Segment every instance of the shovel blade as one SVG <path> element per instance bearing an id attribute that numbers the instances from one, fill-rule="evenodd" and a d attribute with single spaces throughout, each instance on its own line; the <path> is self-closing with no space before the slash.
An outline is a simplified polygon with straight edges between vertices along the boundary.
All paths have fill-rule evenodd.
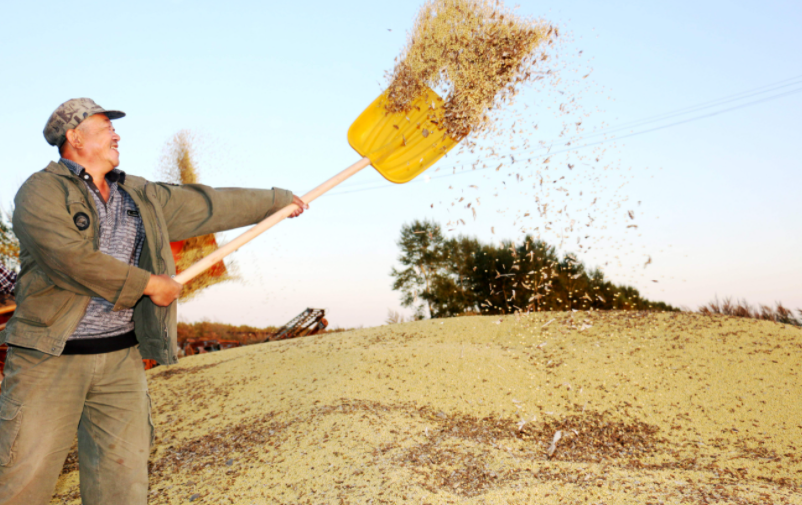
<path id="1" fill-rule="evenodd" d="M 373 167 L 391 183 L 404 183 L 413 179 L 437 161 L 459 142 L 449 136 L 443 128 L 444 100 L 428 87 L 412 104 L 412 108 L 406 113 L 388 113 L 386 107 L 388 100 L 386 91 L 361 113 L 348 130 L 348 142 L 361 156 L 369 158 Z"/>

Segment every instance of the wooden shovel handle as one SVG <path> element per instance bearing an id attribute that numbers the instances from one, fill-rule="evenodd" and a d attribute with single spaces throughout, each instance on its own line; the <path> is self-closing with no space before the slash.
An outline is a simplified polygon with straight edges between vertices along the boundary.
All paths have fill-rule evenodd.
<path id="1" fill-rule="evenodd" d="M 287 217 L 299 207 L 294 204 L 290 204 L 271 215 L 234 239 L 175 276 L 174 280 L 182 284 L 186 283 L 267 230 Z M 304 195 L 301 199 L 308 204 L 367 166 L 371 163 L 369 157 L 365 157 Z"/>

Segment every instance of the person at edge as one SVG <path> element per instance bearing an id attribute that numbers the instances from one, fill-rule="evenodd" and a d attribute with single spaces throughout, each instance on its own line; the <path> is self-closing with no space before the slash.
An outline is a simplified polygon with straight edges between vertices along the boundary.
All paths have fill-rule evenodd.
<path id="1" fill-rule="evenodd" d="M 170 277 L 176 273 L 169 242 L 253 224 L 293 202 L 299 207 L 290 217 L 299 216 L 308 206 L 288 190 L 216 189 L 197 184 L 180 186 L 152 182 L 120 171 L 119 137 L 111 121 L 125 116 L 122 111 L 106 110 L 86 97 L 63 102 L 48 119 L 43 133 L 48 143 L 58 148 L 61 159 L 29 177 L 16 194 L 12 225 L 20 244 L 20 270 L 15 290 L 17 309 L 0 338 L 9 348 L 0 395 L 0 505 L 47 505 L 51 500 L 59 474 L 77 431 L 81 498 L 84 505 L 146 505 L 148 492 L 148 458 L 154 435 L 143 357 L 165 365 L 176 363 L 176 301 L 183 287 Z"/>

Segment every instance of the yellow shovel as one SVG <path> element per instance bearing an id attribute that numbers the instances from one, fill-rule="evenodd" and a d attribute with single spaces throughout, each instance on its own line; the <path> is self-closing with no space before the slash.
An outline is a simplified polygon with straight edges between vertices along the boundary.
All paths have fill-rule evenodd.
<path id="1" fill-rule="evenodd" d="M 432 89 L 427 88 L 413 103 L 410 112 L 389 114 L 386 109 L 387 91 L 379 96 L 356 120 L 348 130 L 348 142 L 363 158 L 343 171 L 301 197 L 306 204 L 311 202 L 370 164 L 388 180 L 395 183 L 404 183 L 413 179 L 446 154 L 458 141 L 447 135 L 443 127 L 444 114 L 443 101 Z M 174 277 L 177 282 L 184 284 L 287 217 L 298 208 L 294 203 L 268 217 L 230 242 Z"/>

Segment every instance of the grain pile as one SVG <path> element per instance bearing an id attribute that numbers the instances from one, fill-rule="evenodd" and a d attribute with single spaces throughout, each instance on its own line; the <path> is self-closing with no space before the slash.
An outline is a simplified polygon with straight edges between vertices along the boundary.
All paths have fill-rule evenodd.
<path id="1" fill-rule="evenodd" d="M 488 110 L 509 101 L 522 85 L 533 80 L 535 63 L 546 56 L 537 52 L 538 47 L 556 33 L 555 29 L 543 21 L 522 19 L 503 7 L 502 2 L 485 0 L 430 0 L 421 8 L 401 59 L 395 66 L 388 89 L 388 112 L 406 112 L 426 87 L 446 89 L 444 121 L 443 127 L 452 138 L 460 140 L 472 132 L 480 130 L 489 122 Z"/>
<path id="2" fill-rule="evenodd" d="M 577 503 L 608 504 L 764 504 L 802 503 L 802 421 L 800 362 L 802 330 L 772 322 L 678 313 L 592 313 L 576 312 L 429 320 L 258 345 L 182 359 L 180 365 L 148 371 L 158 438 L 151 459 L 151 504 L 337 504 L 344 503 L 487 504 Z M 77 471 L 63 474 L 53 503 L 77 504 Z"/>
<path id="3" fill-rule="evenodd" d="M 195 184 L 200 183 L 195 161 L 195 146 L 198 142 L 195 136 L 188 130 L 181 130 L 167 143 L 159 171 L 162 178 L 167 182 L 174 184 Z M 172 243 L 174 256 L 176 260 L 176 273 L 180 273 L 218 249 L 217 239 L 213 233 L 204 236 L 193 237 L 179 243 Z M 193 298 L 204 289 L 213 285 L 230 280 L 234 278 L 224 262 L 220 261 L 185 284 L 179 299 L 181 303 Z"/>

